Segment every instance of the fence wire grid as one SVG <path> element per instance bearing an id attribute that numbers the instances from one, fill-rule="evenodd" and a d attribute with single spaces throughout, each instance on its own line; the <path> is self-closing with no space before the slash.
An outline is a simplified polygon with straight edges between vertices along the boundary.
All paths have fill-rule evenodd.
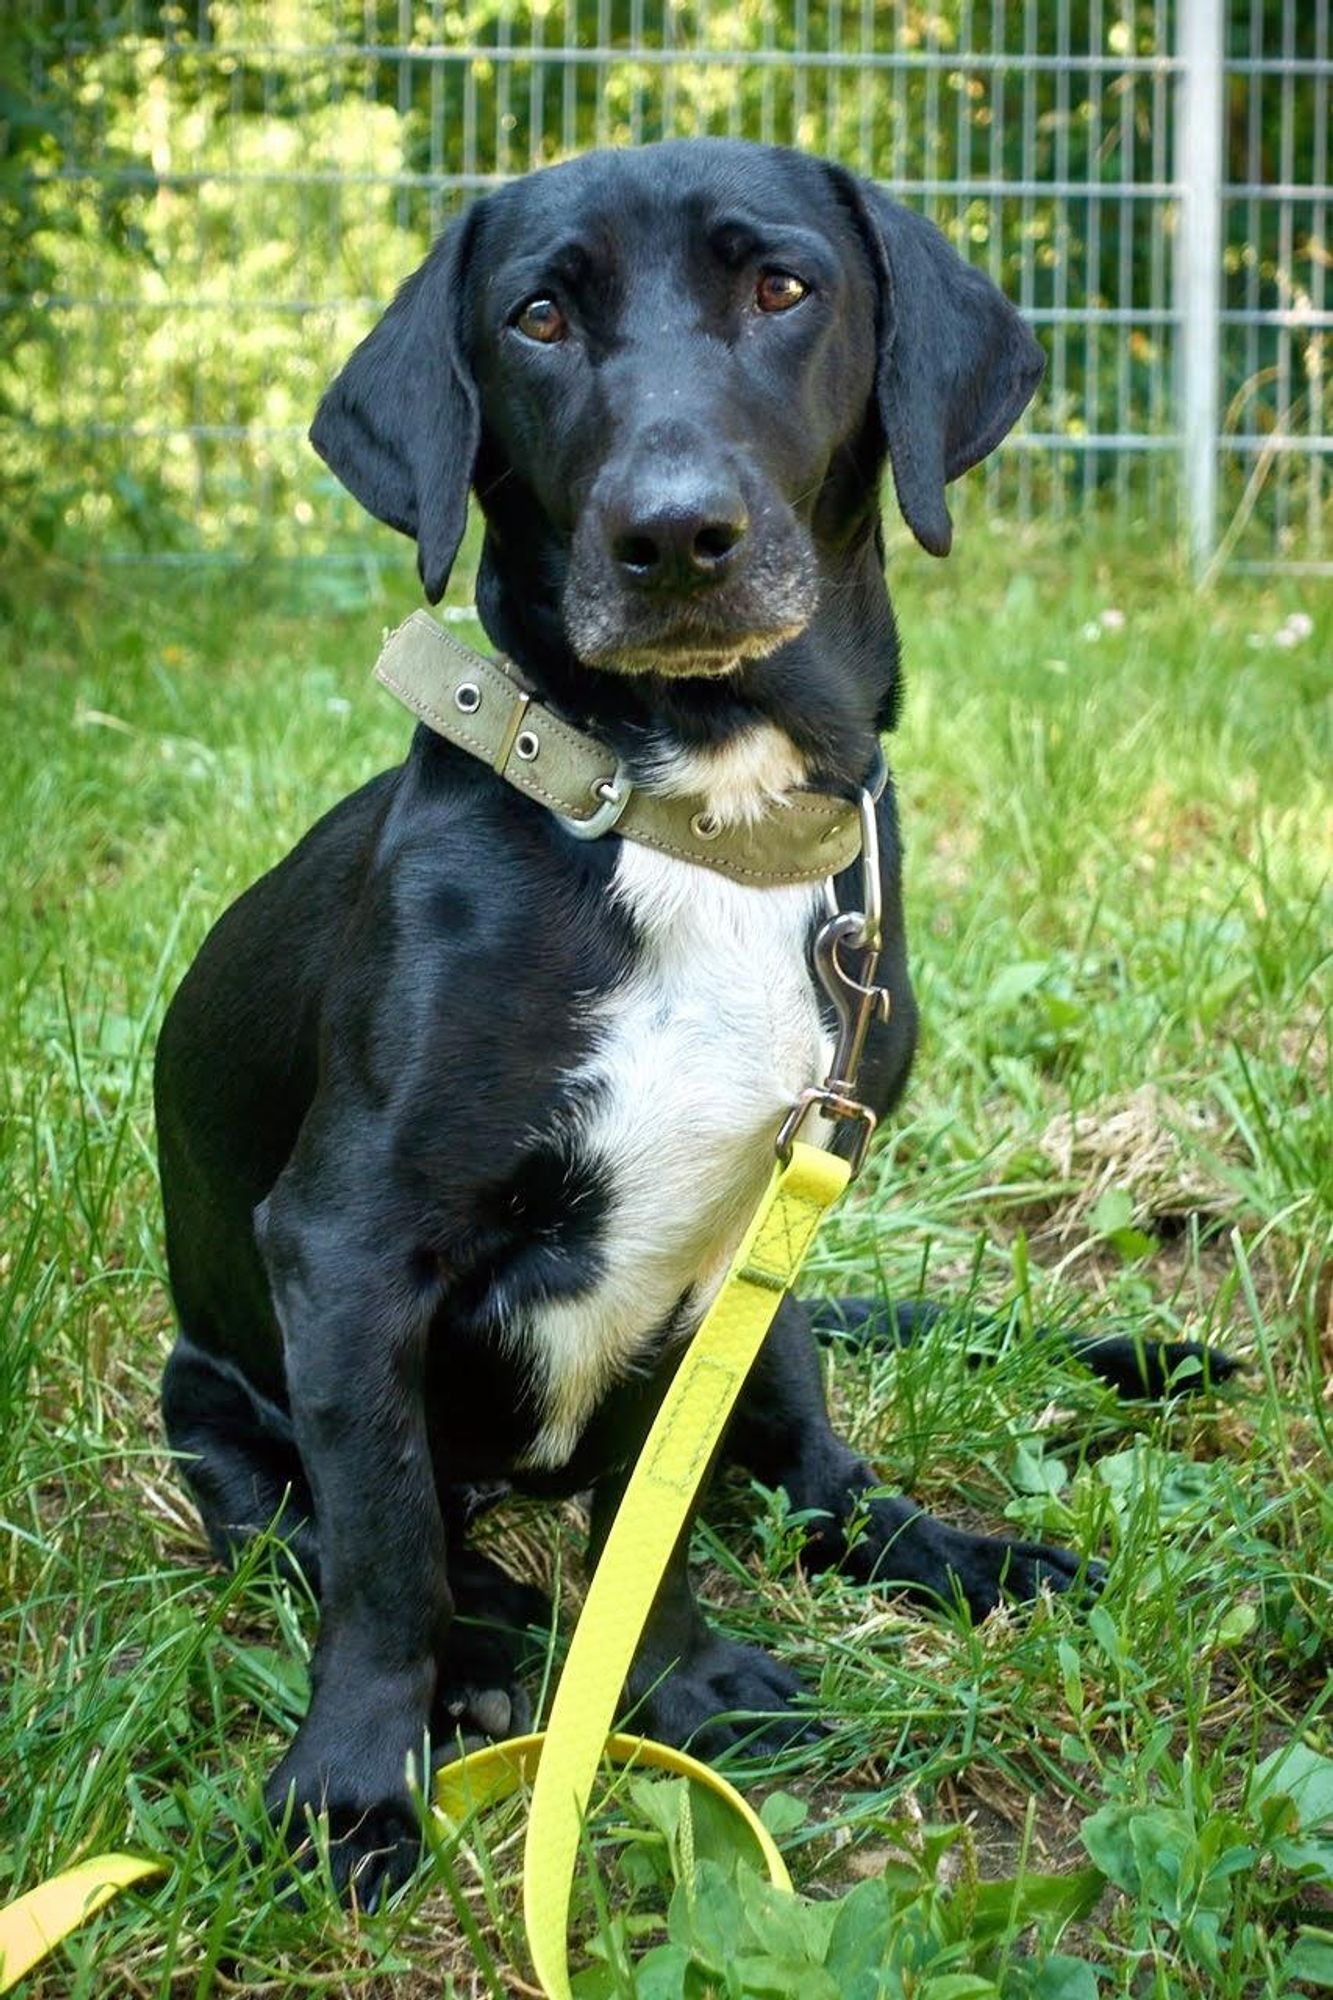
<path id="1" fill-rule="evenodd" d="M 385 546 L 314 459 L 304 433 L 322 387 L 445 222 L 479 191 L 580 149 L 710 133 L 788 144 L 838 159 L 924 211 L 1018 303 L 1048 348 L 1048 377 L 1025 423 L 973 481 L 991 509 L 1025 520 L 1095 513 L 1166 526 L 1190 540 L 1197 561 L 1333 574 L 1328 368 L 1330 0 L 727 0 L 361 0 L 198 0 L 198 5 L 11 0 L 4 61 L 11 158 L 0 191 L 15 224 L 0 260 L 0 408 L 14 438 L 10 472 L 39 530 L 167 559 L 273 553 L 359 560 Z"/>

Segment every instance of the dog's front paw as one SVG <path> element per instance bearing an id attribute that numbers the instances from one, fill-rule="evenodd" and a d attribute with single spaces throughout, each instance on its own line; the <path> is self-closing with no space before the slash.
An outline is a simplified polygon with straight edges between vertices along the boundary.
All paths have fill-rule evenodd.
<path id="1" fill-rule="evenodd" d="M 427 1692 L 424 1672 L 380 1676 L 342 1673 L 315 1655 L 311 1706 L 289 1748 L 264 1788 L 264 1804 L 292 1854 L 293 1871 L 307 1876 L 316 1869 L 325 1832 L 331 1878 L 339 1896 L 353 1896 L 363 1906 L 372 1906 L 407 1880 L 417 1865 L 421 1848 L 421 1824 L 414 1793 L 422 1784 L 429 1759 L 424 1696 Z"/>
<path id="2" fill-rule="evenodd" d="M 795 1673 L 763 1651 L 708 1631 L 684 1661 L 667 1671 L 646 1692 L 629 1719 L 630 1728 L 710 1760 L 729 1749 L 742 1746 L 755 1754 L 772 1754 L 796 1744 L 816 1741 L 825 1732 L 812 1717 L 796 1707 L 804 1691 Z M 635 1676 L 641 1685 L 646 1677 L 642 1671 Z"/>
<path id="3" fill-rule="evenodd" d="M 310 1760 L 302 1750 L 299 1736 L 265 1787 L 265 1806 L 291 1849 L 294 1873 L 309 1875 L 317 1865 L 316 1825 L 326 1830 L 330 1874 L 337 1893 L 370 1908 L 403 1884 L 416 1869 L 422 1847 L 419 1817 L 408 1788 L 406 1756 L 395 1780 L 387 1773 Z"/>

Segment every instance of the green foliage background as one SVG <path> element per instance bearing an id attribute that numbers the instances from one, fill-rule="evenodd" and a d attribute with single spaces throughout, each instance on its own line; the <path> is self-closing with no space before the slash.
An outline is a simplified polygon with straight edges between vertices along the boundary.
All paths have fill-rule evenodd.
<path id="1" fill-rule="evenodd" d="M 997 0 L 365 0 L 203 0 L 190 8 L 147 0 L 32 0 L 0 33 L 0 414 L 11 433 L 0 468 L 10 512 L 39 543 L 300 553 L 365 542 L 352 510 L 321 475 L 302 440 L 321 386 L 447 217 L 476 188 L 580 148 L 710 131 L 773 140 L 828 154 L 908 191 L 1037 318 L 1053 364 L 1032 427 L 1052 435 L 1172 430 L 1173 79 L 1161 59 L 1174 47 L 1176 0 L 1072 0 L 1020 10 Z M 1228 179 L 1314 186 L 1327 172 L 1328 77 L 1228 76 Z M 1323 206 L 1242 196 L 1227 203 L 1226 305 L 1254 310 L 1324 304 Z M 1233 428 L 1261 437 L 1284 416 L 1299 430 L 1322 425 L 1324 332 L 1228 327 L 1222 390 Z M 1058 509 L 1112 490 L 1123 514 L 1174 506 L 1170 453 L 1081 452 L 1018 450 L 989 472 L 991 503 Z M 1299 554 L 1320 532 L 1328 480 L 1316 461 L 1272 469 L 1252 545 Z M 1315 57 L 1319 9 L 1276 0 L 1230 0 L 1230 55 Z M 1072 59 L 1072 67 L 1033 69 L 1018 48 Z M 1232 502 L 1253 460 L 1228 460 Z"/>

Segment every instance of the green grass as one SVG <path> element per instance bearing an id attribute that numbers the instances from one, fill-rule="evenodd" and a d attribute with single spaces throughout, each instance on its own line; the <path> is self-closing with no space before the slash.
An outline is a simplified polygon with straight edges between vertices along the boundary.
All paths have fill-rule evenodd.
<path id="1" fill-rule="evenodd" d="M 909 1101 L 816 1253 L 813 1286 L 917 1285 L 1003 1311 L 993 1364 L 969 1370 L 955 1342 L 829 1363 L 840 1418 L 885 1471 L 949 1517 L 1064 1538 L 1110 1562 L 1096 1609 L 1049 1603 L 972 1628 L 800 1569 L 800 1532 L 775 1497 L 725 1488 L 699 1537 L 705 1594 L 728 1629 L 772 1645 L 801 1671 L 833 1733 L 818 1751 L 755 1773 L 806 1901 L 778 1910 L 732 1862 L 726 1835 L 669 1789 L 631 1797 L 576 1894 L 578 1937 L 601 1940 L 587 1991 L 630 1994 L 964 1995 L 1301 1994 L 1333 1984 L 1333 1726 L 1327 1711 L 1333 1564 L 1328 1379 L 1333 1360 L 1333 1115 L 1328 1028 L 1332 607 L 1298 585 L 1234 581 L 1199 599 L 1146 549 L 971 530 L 948 565 L 898 551 L 893 574 L 909 669 L 904 725 L 890 752 L 901 792 L 923 1044 Z M 381 629 L 417 601 L 407 560 L 391 579 L 314 567 L 288 578 L 42 568 L 11 584 L 4 632 L 3 873 L 11 904 L 0 933 L 6 1208 L 0 1269 L 0 1476 L 6 1533 L 0 1619 L 0 1901 L 83 1854 L 120 1845 L 166 1855 L 172 1872 L 94 1919 L 26 1983 L 30 1995 L 530 1993 L 517 1910 L 521 1816 L 511 1807 L 379 1916 L 277 1904 L 257 1789 L 300 1712 L 312 1610 L 257 1561 L 235 1578 L 215 1574 L 161 1441 L 154 1391 L 170 1336 L 152 1155 L 148 1070 L 161 1004 L 215 915 L 338 795 L 400 754 L 405 723 L 367 679 Z M 1214 1339 L 1254 1361 L 1241 1388 L 1128 1410 L 1029 1336 L 1050 1319 Z M 513 1567 L 572 1591 L 578 1520 L 515 1504 L 490 1531 Z M 1291 647 L 1273 638 L 1303 608 L 1317 629 Z M 1263 1761 L 1290 1744 L 1305 1762 L 1263 1776 Z M 710 1964 L 749 1956 L 729 1986 Z M 678 1873 L 668 1949 L 659 1924 Z"/>

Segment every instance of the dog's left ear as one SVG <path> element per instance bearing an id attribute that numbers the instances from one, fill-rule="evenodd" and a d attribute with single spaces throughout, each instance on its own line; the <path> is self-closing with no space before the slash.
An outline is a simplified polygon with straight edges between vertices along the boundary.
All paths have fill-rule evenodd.
<path id="1" fill-rule="evenodd" d="M 438 239 L 425 263 L 401 287 L 389 309 L 355 351 L 323 397 L 310 431 L 311 443 L 338 478 L 374 516 L 417 540 L 419 571 L 428 601 L 436 604 L 442 595 L 464 530 L 471 475 L 479 439 L 478 393 L 461 342 L 462 310 L 467 280 L 468 252 L 480 203 L 476 203 Z"/>
<path id="2" fill-rule="evenodd" d="M 901 512 L 920 545 L 937 557 L 948 554 L 953 534 L 944 487 L 990 452 L 1008 432 L 1032 396 L 1045 368 L 1044 352 L 1016 311 L 989 279 L 966 263 L 932 224 L 893 201 L 877 187 L 835 167 L 839 189 L 861 228 L 878 286 L 876 397 Z"/>

